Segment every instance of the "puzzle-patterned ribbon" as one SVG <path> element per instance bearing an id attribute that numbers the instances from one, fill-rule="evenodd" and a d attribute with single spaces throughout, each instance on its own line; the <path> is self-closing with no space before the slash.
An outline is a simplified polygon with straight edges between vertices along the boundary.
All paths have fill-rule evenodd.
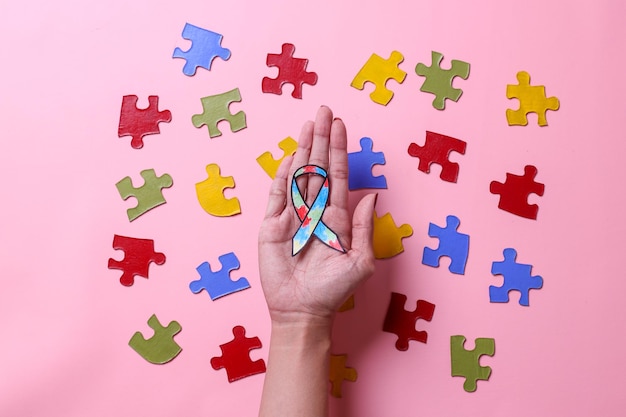
<path id="1" fill-rule="evenodd" d="M 301 251 L 313 235 L 315 236 L 328 246 L 340 252 L 345 253 L 346 251 L 340 243 L 337 235 L 321 221 L 329 196 L 329 179 L 326 171 L 321 167 L 314 165 L 306 165 L 296 170 L 293 176 L 291 187 L 292 201 L 296 212 L 301 222 L 302 223 L 292 239 L 292 255 L 294 256 Z M 310 208 L 305 202 L 302 195 L 299 190 L 296 180 L 298 177 L 306 174 L 320 175 L 324 178 L 324 182 Z"/>

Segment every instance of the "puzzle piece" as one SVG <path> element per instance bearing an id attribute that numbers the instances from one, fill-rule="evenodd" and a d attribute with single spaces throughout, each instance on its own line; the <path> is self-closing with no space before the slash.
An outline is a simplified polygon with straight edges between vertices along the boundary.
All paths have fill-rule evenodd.
<path id="1" fill-rule="evenodd" d="M 230 272 L 234 270 L 239 269 L 240 265 L 239 261 L 235 254 L 231 252 L 220 256 L 218 259 L 222 266 L 221 270 L 213 272 L 208 262 L 204 262 L 196 268 L 201 277 L 199 280 L 192 281 L 189 285 L 190 290 L 196 294 L 202 291 L 203 289 L 207 291 L 212 300 L 240 291 L 251 287 L 248 281 L 244 276 L 235 281 L 230 280 Z"/>
<path id="2" fill-rule="evenodd" d="M 268 67 L 278 67 L 279 71 L 277 78 L 273 79 L 265 76 L 262 81 L 262 92 L 282 95 L 282 86 L 286 83 L 292 84 L 294 88 L 292 92 L 292 97 L 302 99 L 302 90 L 303 84 L 315 85 L 318 78 L 316 72 L 307 72 L 306 69 L 308 63 L 308 59 L 294 58 L 295 46 L 289 43 L 282 44 L 281 54 L 268 54 L 266 62 Z"/>
<path id="3" fill-rule="evenodd" d="M 524 169 L 524 176 L 518 176 L 507 172 L 505 183 L 501 183 L 493 180 L 490 185 L 490 192 L 493 194 L 499 194 L 500 196 L 498 207 L 503 210 L 522 217 L 536 220 L 539 206 L 535 204 L 528 205 L 528 196 L 533 193 L 543 197 L 545 186 L 541 183 L 535 182 L 534 179 L 537 174 L 537 168 L 531 165 L 527 165 Z"/>
<path id="4" fill-rule="evenodd" d="M 338 312 L 343 312 L 348 311 L 354 309 L 355 305 L 355 302 L 354 295 L 352 295 L 339 307 Z"/>
<path id="5" fill-rule="evenodd" d="M 446 217 L 446 227 L 443 228 L 430 222 L 428 233 L 430 237 L 435 237 L 439 239 L 439 245 L 437 249 L 433 249 L 424 247 L 422 264 L 434 267 L 439 267 L 440 259 L 443 256 L 449 257 L 451 261 L 449 265 L 449 271 L 456 274 L 464 274 L 469 250 L 469 235 L 464 234 L 457 231 L 460 224 L 459 220 L 456 216 L 450 215 Z"/>
<path id="6" fill-rule="evenodd" d="M 173 184 L 172 177 L 168 174 L 157 177 L 154 169 L 142 170 L 140 174 L 144 181 L 144 185 L 137 187 L 133 187 L 131 177 L 126 177 L 115 184 L 122 199 L 125 200 L 132 196 L 137 199 L 137 207 L 127 209 L 127 216 L 131 222 L 148 211 L 158 206 L 167 203 L 162 193 L 163 188 L 170 188 Z"/>
<path id="7" fill-rule="evenodd" d="M 292 137 L 288 137 L 279 142 L 278 146 L 283 152 L 283 156 L 277 160 L 273 158 L 271 152 L 265 152 L 256 159 L 259 164 L 268 175 L 273 179 L 274 179 L 277 171 L 284 158 L 288 156 L 293 155 L 296 151 L 297 147 L 297 143 Z"/>
<path id="8" fill-rule="evenodd" d="M 334 355 L 330 354 L 330 373 L 331 391 L 331 395 L 337 398 L 342 398 L 342 384 L 344 380 L 355 382 L 357 379 L 357 372 L 354 368 L 346 367 L 347 355 Z"/>
<path id="9" fill-rule="evenodd" d="M 383 326 L 383 331 L 396 334 L 398 338 L 395 344 L 396 348 L 401 351 L 408 350 L 410 340 L 418 341 L 423 343 L 427 342 L 428 335 L 426 331 L 417 331 L 415 327 L 417 320 L 422 319 L 430 322 L 434 313 L 435 305 L 423 300 L 417 300 L 415 311 L 409 311 L 405 310 L 405 305 L 407 300 L 407 296 L 403 294 L 392 292 L 389 306 Z"/>
<path id="10" fill-rule="evenodd" d="M 371 138 L 367 137 L 363 137 L 360 141 L 361 151 L 348 153 L 349 177 L 349 190 L 369 188 L 376 189 L 387 189 L 387 184 L 386 179 L 383 175 L 375 177 L 371 174 L 373 166 L 378 164 L 383 165 L 385 164 L 384 152 L 373 152 L 373 142 Z"/>
<path id="11" fill-rule="evenodd" d="M 172 118 L 171 112 L 168 110 L 158 111 L 158 96 L 149 96 L 148 99 L 149 104 L 147 108 L 141 109 L 137 108 L 138 96 L 134 95 L 125 95 L 123 99 L 120 114 L 120 118 L 118 130 L 118 137 L 131 136 L 131 147 L 138 149 L 143 148 L 143 137 L 147 135 L 160 133 L 159 122 L 171 122 Z"/>
<path id="12" fill-rule="evenodd" d="M 373 245 L 376 260 L 390 258 L 403 252 L 404 248 L 402 243 L 402 239 L 410 236 L 414 233 L 412 227 L 408 224 L 404 224 L 399 227 L 397 227 L 390 213 L 387 213 L 379 218 L 374 211 Z"/>
<path id="13" fill-rule="evenodd" d="M 174 341 L 173 337 L 183 329 L 178 322 L 174 321 L 170 322 L 167 327 L 161 325 L 157 317 L 153 314 L 148 321 L 148 326 L 154 330 L 154 335 L 150 338 L 146 340 L 140 331 L 136 332 L 129 341 L 129 346 L 135 350 L 140 355 L 149 362 L 155 364 L 164 364 L 174 359 L 183 349 Z"/>
<path id="14" fill-rule="evenodd" d="M 511 247 L 503 250 L 504 260 L 499 262 L 493 262 L 491 271 L 493 275 L 501 275 L 505 278 L 502 287 L 490 286 L 489 289 L 490 302 L 495 303 L 500 303 L 509 302 L 509 291 L 516 290 L 520 292 L 519 304 L 525 306 L 529 306 L 529 293 L 530 289 L 541 289 L 543 285 L 543 280 L 541 276 L 531 276 L 532 265 L 516 263 L 517 251 Z"/>
<path id="15" fill-rule="evenodd" d="M 448 182 L 457 182 L 459 170 L 459 164 L 449 160 L 450 153 L 454 151 L 464 155 L 466 148 L 466 142 L 455 138 L 432 132 L 426 130 L 426 139 L 423 147 L 413 143 L 409 144 L 408 155 L 419 158 L 419 162 L 418 169 L 426 174 L 430 173 L 430 165 L 436 163 L 442 167 L 440 175 L 441 179 Z"/>
<path id="16" fill-rule="evenodd" d="M 545 86 L 530 86 L 530 74 L 524 71 L 517 72 L 518 85 L 507 85 L 506 96 L 509 100 L 515 98 L 519 100 L 520 105 L 518 110 L 508 109 L 506 111 L 507 120 L 509 125 L 518 125 L 525 126 L 528 124 L 527 113 L 536 113 L 538 117 L 538 126 L 547 126 L 546 114 L 547 110 L 558 110 L 560 106 L 559 98 L 555 97 L 546 98 Z"/>
<path id="17" fill-rule="evenodd" d="M 222 177 L 220 173 L 220 167 L 216 164 L 210 164 L 205 167 L 209 178 L 196 184 L 196 191 L 199 202 L 203 209 L 209 214 L 220 217 L 226 217 L 235 215 L 241 213 L 240 201 L 235 197 L 228 199 L 223 195 L 226 188 L 235 188 L 234 178 L 232 176 L 226 177 Z"/>
<path id="18" fill-rule="evenodd" d="M 249 351 L 262 347 L 261 341 L 258 337 L 250 338 L 245 337 L 245 328 L 241 326 L 234 326 L 233 331 L 234 339 L 227 343 L 220 345 L 222 356 L 211 358 L 211 365 L 215 371 L 225 367 L 227 373 L 228 381 L 232 383 L 237 380 L 253 375 L 266 372 L 266 368 L 264 360 L 260 359 L 256 361 L 252 361 L 249 356 Z"/>
<path id="19" fill-rule="evenodd" d="M 224 93 L 201 98 L 203 109 L 203 114 L 192 115 L 192 122 L 195 127 L 199 128 L 204 125 L 208 127 L 210 138 L 221 136 L 222 133 L 217 126 L 220 121 L 226 120 L 229 122 L 231 131 L 236 132 L 246 128 L 246 116 L 244 112 L 240 111 L 233 115 L 230 111 L 229 107 L 232 102 L 241 102 L 242 99 L 238 88 L 234 89 Z"/>
<path id="20" fill-rule="evenodd" d="M 440 65 L 443 58 L 442 54 L 438 52 L 432 51 L 431 55 L 432 65 L 429 67 L 422 63 L 418 63 L 415 69 L 416 74 L 422 76 L 426 77 L 420 90 L 424 92 L 433 93 L 435 97 L 432 103 L 433 107 L 439 110 L 445 110 L 445 100 L 449 99 L 457 103 L 462 94 L 462 90 L 451 87 L 455 77 L 459 77 L 465 80 L 469 78 L 470 64 L 466 62 L 457 60 L 452 60 L 450 69 L 442 69 Z"/>
<path id="21" fill-rule="evenodd" d="M 226 61 L 232 56 L 230 50 L 222 47 L 221 44 L 223 37 L 221 34 L 217 33 L 186 23 L 182 33 L 183 38 L 192 42 L 191 46 L 186 52 L 177 47 L 174 51 L 173 58 L 184 58 L 186 62 L 183 68 L 183 73 L 188 76 L 194 76 L 199 66 L 210 71 L 212 62 L 216 56 Z"/>
<path id="22" fill-rule="evenodd" d="M 393 79 L 400 84 L 406 79 L 406 72 L 400 69 L 399 65 L 404 59 L 403 55 L 397 51 L 393 51 L 388 59 L 384 59 L 376 54 L 372 54 L 371 56 L 360 70 L 352 81 L 351 86 L 359 90 L 363 90 L 365 82 L 370 82 L 374 84 L 375 88 L 369 97 L 375 102 L 382 105 L 387 105 L 392 98 L 394 93 L 385 86 L 389 79 Z"/>
<path id="23" fill-rule="evenodd" d="M 161 265 L 165 263 L 166 258 L 164 254 L 154 251 L 154 241 L 149 239 L 143 239 L 114 235 L 113 244 L 113 249 L 124 251 L 124 258 L 120 261 L 110 258 L 108 261 L 108 268 L 122 270 L 123 272 L 120 278 L 120 283 L 125 286 L 130 286 L 134 284 L 134 276 L 140 276 L 147 279 L 149 272 L 149 266 L 151 262 Z"/>
<path id="24" fill-rule="evenodd" d="M 477 380 L 488 380 L 491 373 L 491 366 L 481 367 L 479 361 L 481 356 L 485 355 L 489 356 L 493 356 L 495 352 L 495 340 L 492 338 L 479 338 L 475 339 L 475 348 L 469 351 L 464 348 L 466 337 L 461 335 L 451 336 L 450 343 L 452 376 L 462 376 L 466 378 L 463 387 L 466 392 L 474 392 L 477 388 Z"/>

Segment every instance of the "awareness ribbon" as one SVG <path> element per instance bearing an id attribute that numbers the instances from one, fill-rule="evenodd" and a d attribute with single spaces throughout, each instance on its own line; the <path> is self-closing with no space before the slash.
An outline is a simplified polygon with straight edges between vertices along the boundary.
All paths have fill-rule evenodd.
<path id="1" fill-rule="evenodd" d="M 326 171 L 321 167 L 314 165 L 305 165 L 294 172 L 291 187 L 292 202 L 301 224 L 299 228 L 293 237 L 292 242 L 292 255 L 294 256 L 300 252 L 310 239 L 313 234 L 328 246 L 340 252 L 345 253 L 346 251 L 340 243 L 337 235 L 321 221 L 329 196 L 329 179 Z M 307 174 L 321 175 L 324 179 L 324 182 L 310 208 L 305 202 L 298 188 L 296 180 L 298 177 Z"/>

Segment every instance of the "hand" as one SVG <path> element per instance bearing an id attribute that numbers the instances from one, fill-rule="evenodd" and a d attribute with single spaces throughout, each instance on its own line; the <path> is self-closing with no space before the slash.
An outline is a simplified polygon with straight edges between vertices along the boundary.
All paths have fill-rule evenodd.
<path id="1" fill-rule="evenodd" d="M 259 256 L 260 278 L 272 321 L 276 323 L 307 323 L 314 322 L 331 323 L 338 308 L 374 270 L 374 258 L 372 244 L 373 216 L 376 194 L 366 195 L 359 203 L 351 216 L 348 206 L 348 178 L 347 139 L 345 126 L 340 119 L 333 119 L 332 111 L 323 105 L 319 110 L 315 122 L 304 123 L 295 156 L 284 159 L 271 186 L 267 210 L 259 234 Z M 292 257 L 292 238 L 301 224 L 292 204 L 291 193 L 291 179 L 296 169 L 309 164 L 318 165 L 328 172 L 330 183 L 330 196 L 321 221 L 337 234 L 346 254 L 324 245 L 314 234 L 300 253 Z M 320 175 L 303 175 L 297 180 L 301 194 L 310 208 L 324 180 Z"/>

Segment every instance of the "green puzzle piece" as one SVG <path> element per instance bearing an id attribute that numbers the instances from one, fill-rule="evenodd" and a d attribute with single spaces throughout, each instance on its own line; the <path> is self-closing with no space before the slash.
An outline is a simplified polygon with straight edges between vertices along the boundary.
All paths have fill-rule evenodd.
<path id="1" fill-rule="evenodd" d="M 465 80 L 469 77 L 470 67 L 469 63 L 457 60 L 451 60 L 451 69 L 445 70 L 439 66 L 443 58 L 442 54 L 432 50 L 432 65 L 428 67 L 422 63 L 418 63 L 415 69 L 416 73 L 421 76 L 425 76 L 426 78 L 420 90 L 426 92 L 434 94 L 435 98 L 432 103 L 434 108 L 441 110 L 445 109 L 445 100 L 448 99 L 457 102 L 463 91 L 452 87 L 453 78 L 458 76 Z"/>
<path id="2" fill-rule="evenodd" d="M 128 217 L 131 222 L 140 216 L 153 208 L 166 203 L 162 193 L 162 189 L 171 187 L 173 183 L 172 177 L 168 174 L 157 177 L 154 169 L 142 170 L 140 174 L 144 181 L 144 185 L 136 188 L 132 185 L 132 181 L 130 177 L 126 177 L 115 184 L 123 200 L 126 200 L 132 196 L 136 198 L 138 203 L 136 207 L 127 210 Z"/>
<path id="3" fill-rule="evenodd" d="M 208 127 L 210 138 L 221 136 L 221 132 L 216 125 L 221 121 L 228 120 L 232 133 L 246 128 L 246 117 L 244 112 L 240 111 L 233 115 L 229 109 L 229 105 L 233 102 L 241 102 L 240 89 L 236 88 L 232 90 L 221 94 L 201 98 L 202 105 L 204 110 L 202 114 L 197 114 L 192 116 L 192 122 L 195 127 L 198 128 L 204 125 Z"/>
<path id="4" fill-rule="evenodd" d="M 476 380 L 488 380 L 491 373 L 491 367 L 482 367 L 479 363 L 480 356 L 484 355 L 493 356 L 495 352 L 495 340 L 491 338 L 477 338 L 475 341 L 475 348 L 469 351 L 464 348 L 466 338 L 460 334 L 456 336 L 451 336 L 450 343 L 452 376 L 464 376 L 466 379 L 463 386 L 464 390 L 468 392 L 474 392 L 477 388 Z"/>
<path id="5" fill-rule="evenodd" d="M 140 355 L 149 362 L 155 364 L 164 364 L 174 359 L 183 349 L 173 340 L 174 336 L 180 332 L 182 328 L 178 322 L 174 321 L 170 322 L 167 327 L 162 326 L 154 313 L 148 320 L 148 325 L 154 330 L 154 334 L 151 338 L 146 340 L 140 332 L 136 332 L 129 341 L 129 345 Z"/>

